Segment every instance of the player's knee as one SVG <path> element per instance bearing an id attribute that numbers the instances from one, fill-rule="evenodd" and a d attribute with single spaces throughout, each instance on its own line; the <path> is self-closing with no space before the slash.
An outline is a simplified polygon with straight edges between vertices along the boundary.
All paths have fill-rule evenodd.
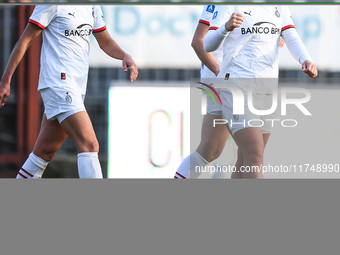
<path id="1" fill-rule="evenodd" d="M 97 139 L 92 139 L 87 141 L 82 144 L 77 148 L 79 153 L 84 152 L 99 152 L 99 144 Z"/>
<path id="2" fill-rule="evenodd" d="M 216 159 L 221 155 L 222 150 L 216 149 L 214 150 L 212 150 L 209 152 L 206 160 L 210 162 L 211 162 Z"/>
<path id="3" fill-rule="evenodd" d="M 52 145 L 39 149 L 36 149 L 33 151 L 35 155 L 36 155 L 46 161 L 51 161 L 54 157 L 55 156 L 57 151 L 58 151 L 58 148 L 54 148 L 56 147 Z"/>
<path id="4" fill-rule="evenodd" d="M 253 145 L 255 146 L 250 146 L 246 148 L 242 154 L 243 158 L 247 158 L 247 161 L 250 161 L 254 163 L 255 164 L 260 164 L 262 163 L 264 150 L 263 146 L 257 145 Z"/>
<path id="5" fill-rule="evenodd" d="M 203 158 L 209 162 L 211 162 L 216 159 L 220 156 L 223 150 L 223 148 L 218 146 L 216 146 L 216 144 L 207 142 L 209 143 L 201 143 L 199 147 L 199 151 Z"/>

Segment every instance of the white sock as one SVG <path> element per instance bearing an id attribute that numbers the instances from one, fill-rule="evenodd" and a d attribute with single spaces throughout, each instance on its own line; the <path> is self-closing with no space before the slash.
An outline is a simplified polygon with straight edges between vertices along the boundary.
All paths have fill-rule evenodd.
<path id="1" fill-rule="evenodd" d="M 18 179 L 26 179 L 37 178 L 41 178 L 44 171 L 47 166 L 48 162 L 42 159 L 37 156 L 32 152 L 20 170 L 16 177 Z"/>
<path id="2" fill-rule="evenodd" d="M 96 152 L 85 152 L 83 153 L 79 153 L 78 156 L 78 168 L 79 178 L 103 178 L 102 172 L 100 164 L 98 157 L 98 153 Z"/>
<path id="3" fill-rule="evenodd" d="M 200 176 L 201 172 L 198 167 L 203 167 L 210 163 L 202 157 L 196 150 L 192 154 L 185 158 L 177 170 L 176 174 L 175 174 L 174 178 L 179 179 L 185 179 L 187 178 L 196 179 Z"/>

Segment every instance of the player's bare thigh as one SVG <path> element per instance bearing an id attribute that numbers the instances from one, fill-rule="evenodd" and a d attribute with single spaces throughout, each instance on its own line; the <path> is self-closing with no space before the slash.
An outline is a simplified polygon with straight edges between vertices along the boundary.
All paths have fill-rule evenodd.
<path id="1" fill-rule="evenodd" d="M 51 161 L 55 154 L 60 148 L 64 142 L 66 140 L 67 136 L 57 120 L 48 121 L 44 113 L 42 120 L 40 131 L 33 150 L 33 153 L 46 161 Z"/>
<path id="2" fill-rule="evenodd" d="M 229 133 L 226 125 L 216 125 L 214 128 L 213 123 L 214 119 L 222 119 L 222 116 L 213 115 L 208 113 L 204 117 L 203 123 L 202 127 L 201 142 L 197 150 L 197 151 L 201 156 L 210 162 L 219 157 L 223 150 L 226 142 L 229 136 Z"/>
<path id="3" fill-rule="evenodd" d="M 60 123 L 61 126 L 67 135 L 68 135 L 75 145 L 79 153 L 84 152 L 99 152 L 99 146 L 93 127 L 92 123 L 87 112 L 85 111 L 80 111 L 68 117 Z"/>
<path id="4" fill-rule="evenodd" d="M 243 176 L 243 172 L 240 171 L 240 167 L 243 166 L 243 158 L 242 154 L 240 150 L 238 150 L 238 156 L 236 166 L 237 171 L 232 173 L 231 178 L 234 179 L 247 178 L 247 175 Z M 268 141 L 270 134 L 271 133 L 264 133 L 263 136 L 264 147 L 265 147 Z"/>
<path id="5" fill-rule="evenodd" d="M 233 136 L 236 144 L 242 155 L 243 159 L 243 166 L 260 166 L 263 162 L 264 142 L 262 130 L 260 127 L 249 127 L 236 131 Z M 261 178 L 263 177 L 261 172 L 252 172 L 248 173 L 243 173 L 243 178 Z"/>

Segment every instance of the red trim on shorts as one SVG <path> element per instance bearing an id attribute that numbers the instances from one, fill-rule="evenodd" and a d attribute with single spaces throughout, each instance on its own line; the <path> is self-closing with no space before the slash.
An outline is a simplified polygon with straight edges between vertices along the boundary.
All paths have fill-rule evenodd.
<path id="1" fill-rule="evenodd" d="M 177 172 L 175 173 L 184 179 L 185 179 L 187 178 Z"/>
<path id="2" fill-rule="evenodd" d="M 43 29 L 45 29 L 45 26 L 44 26 L 38 22 L 31 19 L 29 19 L 29 22 L 34 24 L 38 26 Z"/>
<path id="3" fill-rule="evenodd" d="M 295 26 L 293 25 L 288 25 L 284 27 L 282 27 L 281 32 L 287 29 L 291 28 L 295 28 Z"/>
<path id="4" fill-rule="evenodd" d="M 28 178 L 19 172 L 18 174 L 22 177 L 26 179 Z"/>
<path id="5" fill-rule="evenodd" d="M 34 176 L 22 168 L 21 169 L 22 171 L 31 177 L 32 177 Z"/>
<path id="6" fill-rule="evenodd" d="M 206 24 L 210 26 L 210 22 L 205 20 L 200 19 L 199 22 L 200 23 Z"/>
<path id="7" fill-rule="evenodd" d="M 178 177 L 174 176 L 175 179 L 178 179 Z"/>
<path id="8" fill-rule="evenodd" d="M 209 30 L 217 30 L 219 28 L 217 27 L 210 27 Z"/>
<path id="9" fill-rule="evenodd" d="M 93 33 L 95 33 L 103 31 L 106 29 L 106 24 L 104 27 L 97 29 L 93 30 Z"/>

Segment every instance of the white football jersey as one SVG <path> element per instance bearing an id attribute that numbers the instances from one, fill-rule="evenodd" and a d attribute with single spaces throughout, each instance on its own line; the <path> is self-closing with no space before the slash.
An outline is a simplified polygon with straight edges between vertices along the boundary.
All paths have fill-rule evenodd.
<path id="1" fill-rule="evenodd" d="M 223 59 L 220 72 L 217 78 L 278 78 L 278 56 L 280 37 L 282 31 L 294 27 L 290 12 L 287 6 L 283 6 L 261 5 L 263 6 L 251 5 L 249 6 L 242 5 L 238 6 L 218 6 L 218 12 L 216 18 L 212 20 L 210 30 L 215 30 L 224 25 L 229 19 L 233 13 L 240 13 L 245 17 L 241 27 L 235 29 L 229 33 L 222 44 L 223 52 Z"/>
<path id="2" fill-rule="evenodd" d="M 214 5 L 205 5 L 202 12 L 199 22 L 200 23 L 207 24 L 209 27 L 210 25 L 212 20 L 216 18 L 217 17 L 216 6 Z M 201 78 L 216 78 L 215 74 L 208 68 L 202 63 L 201 70 Z M 221 46 L 220 48 L 213 52 L 212 53 L 214 57 L 221 66 L 221 62 L 222 64 L 223 50 Z"/>
<path id="3" fill-rule="evenodd" d="M 102 31 L 106 29 L 102 12 L 100 6 L 84 5 L 44 5 L 37 5 L 28 21 L 37 25 L 44 30 L 42 32 L 43 41 L 41 50 L 39 83 L 38 90 L 49 87 L 54 87 L 58 86 L 76 89 L 83 94 L 85 94 L 88 75 L 89 63 L 90 41 L 90 34 Z"/>

